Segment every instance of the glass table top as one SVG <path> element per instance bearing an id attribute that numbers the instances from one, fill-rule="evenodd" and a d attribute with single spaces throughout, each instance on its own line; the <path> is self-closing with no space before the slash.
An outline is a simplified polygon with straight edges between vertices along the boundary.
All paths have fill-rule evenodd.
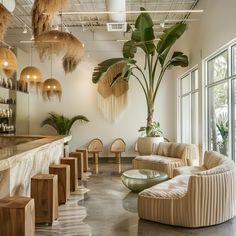
<path id="1" fill-rule="evenodd" d="M 146 169 L 134 169 L 123 172 L 123 176 L 124 176 L 128 178 L 137 179 L 149 179 L 166 178 L 167 176 L 168 175 L 164 172 L 152 170 Z"/>

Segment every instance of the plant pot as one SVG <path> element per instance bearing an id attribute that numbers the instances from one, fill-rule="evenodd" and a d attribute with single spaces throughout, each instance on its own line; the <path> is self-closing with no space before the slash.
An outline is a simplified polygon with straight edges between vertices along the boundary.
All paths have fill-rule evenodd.
<path id="1" fill-rule="evenodd" d="M 164 142 L 164 138 L 162 137 L 139 137 L 138 140 L 137 145 L 139 154 L 142 155 L 150 155 L 155 153 L 157 144 L 161 142 Z"/>

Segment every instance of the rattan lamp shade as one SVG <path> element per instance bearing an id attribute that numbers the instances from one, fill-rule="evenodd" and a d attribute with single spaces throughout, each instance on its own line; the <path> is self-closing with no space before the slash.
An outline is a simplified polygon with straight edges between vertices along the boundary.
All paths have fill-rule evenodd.
<path id="1" fill-rule="evenodd" d="M 56 97 L 60 99 L 58 100 L 61 100 L 62 93 L 62 89 L 61 85 L 59 81 L 53 78 L 49 78 L 43 82 L 42 91 L 43 99 L 46 100 L 50 100 Z"/>
<path id="2" fill-rule="evenodd" d="M 0 68 L 8 78 L 12 76 L 15 72 L 17 68 L 17 60 L 15 55 L 11 50 L 6 48 L 0 47 Z"/>
<path id="3" fill-rule="evenodd" d="M 29 67 L 25 67 L 21 72 L 19 81 L 21 82 L 25 82 L 31 84 L 29 85 L 38 86 L 36 87 L 41 86 L 41 85 L 43 81 L 43 76 L 40 70 L 36 67 L 32 66 L 27 66 Z"/>

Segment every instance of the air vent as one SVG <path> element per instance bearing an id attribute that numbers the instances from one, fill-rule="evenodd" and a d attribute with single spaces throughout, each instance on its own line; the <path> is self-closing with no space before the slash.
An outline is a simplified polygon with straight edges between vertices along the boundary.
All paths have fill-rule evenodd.
<path id="1" fill-rule="evenodd" d="M 110 32 L 115 32 L 113 31 L 120 32 L 126 32 L 127 28 L 127 22 L 114 22 L 110 23 L 107 23 L 107 30 Z"/>

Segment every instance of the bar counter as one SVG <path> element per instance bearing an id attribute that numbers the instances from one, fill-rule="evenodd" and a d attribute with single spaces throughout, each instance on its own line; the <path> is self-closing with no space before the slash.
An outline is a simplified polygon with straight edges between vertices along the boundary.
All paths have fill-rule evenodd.
<path id="1" fill-rule="evenodd" d="M 60 159 L 63 155 L 64 147 L 64 143 L 68 142 L 71 138 L 71 136 L 0 136 L 0 198 L 17 195 L 22 196 L 30 196 L 30 180 L 33 175 L 40 173 L 48 173 L 49 165 L 53 163 L 59 163 Z"/>

